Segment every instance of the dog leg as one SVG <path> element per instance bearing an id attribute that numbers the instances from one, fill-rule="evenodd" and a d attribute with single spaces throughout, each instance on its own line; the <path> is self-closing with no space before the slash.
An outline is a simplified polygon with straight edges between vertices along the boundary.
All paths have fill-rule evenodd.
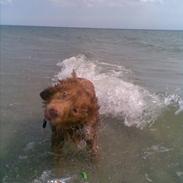
<path id="1" fill-rule="evenodd" d="M 63 130 L 59 130 L 59 131 L 52 127 L 52 131 L 51 142 L 51 146 L 54 152 L 54 153 L 59 154 L 62 152 L 62 147 L 63 149 L 65 139 Z"/>
<path id="2" fill-rule="evenodd" d="M 96 132 L 96 128 L 92 126 L 89 126 L 85 127 L 85 140 L 90 153 L 91 153 L 91 155 L 95 157 L 96 155 L 97 157 L 98 152 L 97 137 Z"/>

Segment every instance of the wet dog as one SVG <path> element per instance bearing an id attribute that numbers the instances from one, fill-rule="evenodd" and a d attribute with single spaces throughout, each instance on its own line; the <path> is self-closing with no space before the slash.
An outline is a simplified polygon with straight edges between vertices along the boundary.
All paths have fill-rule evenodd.
<path id="1" fill-rule="evenodd" d="M 71 139 L 71 141 L 75 143 L 79 148 L 85 144 L 90 152 L 96 156 L 98 147 L 97 144 L 97 128 L 99 121 L 99 107 L 96 96 L 94 86 L 91 81 L 86 79 L 77 77 L 75 72 L 73 70 L 72 76 L 66 79 L 59 81 L 55 86 L 47 88 L 40 93 L 40 95 L 44 102 L 44 119 L 43 126 L 45 129 L 47 121 L 50 123 L 52 131 L 52 136 L 51 140 L 53 148 L 57 148 L 62 149 L 65 141 Z"/>

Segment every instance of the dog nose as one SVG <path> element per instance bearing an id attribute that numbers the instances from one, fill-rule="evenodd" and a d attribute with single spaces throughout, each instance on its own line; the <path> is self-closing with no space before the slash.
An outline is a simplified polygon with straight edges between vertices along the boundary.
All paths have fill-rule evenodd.
<path id="1" fill-rule="evenodd" d="M 54 108 L 50 108 L 48 112 L 51 118 L 54 118 L 58 116 L 58 111 L 55 109 Z"/>

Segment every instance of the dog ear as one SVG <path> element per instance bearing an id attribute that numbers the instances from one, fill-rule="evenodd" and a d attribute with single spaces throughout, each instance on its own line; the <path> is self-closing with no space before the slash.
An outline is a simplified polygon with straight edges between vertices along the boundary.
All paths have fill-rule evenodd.
<path id="1" fill-rule="evenodd" d="M 40 97 L 44 100 L 45 100 L 45 101 L 50 99 L 51 95 L 52 97 L 56 91 L 56 88 L 54 87 L 50 87 L 48 88 L 47 88 L 40 93 Z"/>
<path id="2" fill-rule="evenodd" d="M 71 74 L 73 78 L 77 78 L 77 75 L 74 69 L 73 70 Z"/>

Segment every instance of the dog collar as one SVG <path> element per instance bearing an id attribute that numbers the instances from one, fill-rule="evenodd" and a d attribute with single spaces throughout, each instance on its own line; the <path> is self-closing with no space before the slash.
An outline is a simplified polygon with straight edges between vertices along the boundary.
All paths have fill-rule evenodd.
<path id="1" fill-rule="evenodd" d="M 44 128 L 46 128 L 47 122 L 44 118 L 42 126 Z"/>

